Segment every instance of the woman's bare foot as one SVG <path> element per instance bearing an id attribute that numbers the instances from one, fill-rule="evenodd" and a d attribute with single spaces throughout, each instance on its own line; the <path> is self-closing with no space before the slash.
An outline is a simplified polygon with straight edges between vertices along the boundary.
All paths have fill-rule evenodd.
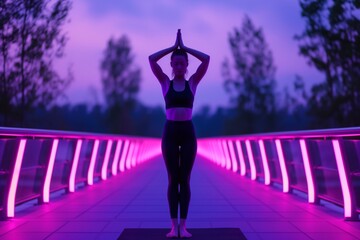
<path id="1" fill-rule="evenodd" d="M 191 238 L 192 236 L 192 234 L 187 231 L 185 227 L 180 227 L 180 238 Z"/>
<path id="2" fill-rule="evenodd" d="M 166 234 L 166 237 L 171 238 L 178 238 L 178 228 L 177 227 L 175 228 L 173 227 L 170 232 Z"/>
<path id="3" fill-rule="evenodd" d="M 171 238 L 178 238 L 179 231 L 178 228 L 178 220 L 174 218 L 175 219 L 171 219 L 172 225 L 172 227 L 170 232 L 166 234 L 166 237 Z"/>
<path id="4" fill-rule="evenodd" d="M 183 238 L 191 238 L 192 236 L 193 235 L 189 233 L 186 229 L 186 219 L 180 219 L 180 223 L 179 227 L 180 237 Z"/>

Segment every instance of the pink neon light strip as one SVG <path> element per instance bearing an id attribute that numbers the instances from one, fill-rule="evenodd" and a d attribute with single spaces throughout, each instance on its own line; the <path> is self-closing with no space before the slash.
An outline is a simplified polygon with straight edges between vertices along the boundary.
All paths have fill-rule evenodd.
<path id="1" fill-rule="evenodd" d="M 9 192 L 7 200 L 7 217 L 14 217 L 15 207 L 15 201 L 17 188 L 21 167 L 24 153 L 27 139 L 21 139 L 19 145 L 14 167 L 13 174 L 11 179 Z"/>
<path id="2" fill-rule="evenodd" d="M 131 167 L 132 160 L 134 147 L 134 142 L 131 142 L 130 144 L 129 151 L 126 161 L 126 169 L 130 169 Z"/>
<path id="3" fill-rule="evenodd" d="M 249 159 L 250 168 L 251 174 L 251 180 L 256 180 L 256 168 L 253 155 L 251 145 L 249 140 L 246 140 L 245 142 L 248 155 Z"/>
<path id="4" fill-rule="evenodd" d="M 113 141 L 111 140 L 110 139 L 107 143 L 104 159 L 101 172 L 101 178 L 102 180 L 106 180 L 107 178 L 107 172 L 108 166 L 110 155 L 111 150 Z"/>
<path id="5" fill-rule="evenodd" d="M 48 167 L 46 172 L 44 185 L 43 192 L 43 201 L 44 203 L 48 203 L 49 202 L 50 192 L 50 186 L 53 170 L 56 154 L 59 140 L 58 139 L 54 139 L 52 145 L 49 161 L 48 163 Z"/>
<path id="6" fill-rule="evenodd" d="M 121 146 L 122 142 L 123 141 L 119 140 L 118 139 L 115 151 L 114 158 L 112 166 L 112 175 L 116 176 L 115 175 L 117 174 L 117 167 L 119 162 Z"/>
<path id="7" fill-rule="evenodd" d="M 90 162 L 88 171 L 87 180 L 88 185 L 93 185 L 93 179 L 94 171 L 97 155 L 99 144 L 99 140 L 95 140 L 92 153 Z"/>
<path id="8" fill-rule="evenodd" d="M 119 170 L 122 172 L 126 171 L 125 170 L 125 164 L 126 158 L 128 154 L 129 142 L 129 140 L 126 140 L 124 144 L 124 150 L 123 148 L 121 159 L 119 165 Z"/>
<path id="9" fill-rule="evenodd" d="M 246 167 L 243 153 L 240 140 L 237 140 L 236 143 L 237 150 L 240 162 L 240 174 L 241 176 L 245 176 L 246 172 Z"/>
<path id="10" fill-rule="evenodd" d="M 228 144 L 230 155 L 232 162 L 232 168 L 233 172 L 237 172 L 238 170 L 238 166 L 234 150 L 234 148 L 233 144 L 231 140 L 230 141 L 229 139 Z"/>
<path id="11" fill-rule="evenodd" d="M 134 143 L 134 147 L 132 159 L 131 163 L 132 167 L 135 167 L 137 163 L 137 153 L 139 144 L 140 143 L 136 142 Z"/>
<path id="12" fill-rule="evenodd" d="M 265 185 L 269 185 L 271 181 L 270 176 L 270 172 L 269 168 L 268 161 L 266 154 L 265 148 L 263 140 L 259 140 L 259 144 L 260 150 L 261 155 L 263 164 L 264 172 Z"/>
<path id="13" fill-rule="evenodd" d="M 224 151 L 222 144 L 222 140 L 218 140 L 218 146 L 219 152 L 221 159 L 221 165 L 224 169 L 226 166 L 226 162 L 227 164 Z"/>
<path id="14" fill-rule="evenodd" d="M 69 192 L 74 192 L 75 190 L 75 180 L 78 163 L 80 155 L 80 152 L 82 144 L 82 140 L 78 139 L 77 142 L 74 157 L 70 174 L 69 181 Z"/>
<path id="15" fill-rule="evenodd" d="M 229 170 L 231 169 L 231 162 L 228 149 L 227 145 L 227 141 L 226 140 L 222 140 L 222 146 L 224 154 L 224 157 L 226 161 L 226 169 Z"/>
<path id="16" fill-rule="evenodd" d="M 301 150 L 302 156 L 305 172 L 306 177 L 307 181 L 308 191 L 308 202 L 310 203 L 314 203 L 315 201 L 315 193 L 314 182 L 312 173 L 309 160 L 308 153 L 306 145 L 305 140 L 302 139 L 299 141 Z"/>
<path id="17" fill-rule="evenodd" d="M 275 140 L 275 141 L 277 152 L 279 159 L 280 167 L 282 175 L 283 185 L 283 192 L 289 192 L 289 180 L 284 157 L 282 148 L 280 140 Z"/>
<path id="18" fill-rule="evenodd" d="M 341 150 L 339 142 L 339 140 L 333 140 L 332 142 L 336 160 L 342 190 L 344 202 L 344 214 L 346 218 L 352 218 L 352 201 L 350 192 L 349 188 L 349 184 L 346 175 L 346 173 L 344 165 L 344 161 Z"/>

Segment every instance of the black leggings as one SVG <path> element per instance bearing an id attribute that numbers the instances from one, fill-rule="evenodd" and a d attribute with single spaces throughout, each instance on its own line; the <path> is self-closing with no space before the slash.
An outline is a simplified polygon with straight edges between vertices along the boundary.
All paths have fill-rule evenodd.
<path id="1" fill-rule="evenodd" d="M 162 152 L 165 162 L 167 170 L 169 183 L 167 195 L 168 199 L 171 218 L 177 218 L 178 214 L 178 206 L 180 202 L 180 218 L 186 219 L 187 217 L 191 194 L 190 189 L 190 175 L 196 156 L 197 146 L 196 137 L 192 121 L 171 121 L 167 120 L 165 124 L 162 140 Z M 179 184 L 180 186 L 180 192 L 179 189 Z"/>

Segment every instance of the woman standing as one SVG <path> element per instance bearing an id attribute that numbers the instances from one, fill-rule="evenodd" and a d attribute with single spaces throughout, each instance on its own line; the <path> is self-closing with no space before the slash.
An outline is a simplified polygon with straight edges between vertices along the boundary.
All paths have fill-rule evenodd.
<path id="1" fill-rule="evenodd" d="M 166 120 L 162 140 L 162 151 L 167 170 L 169 183 L 167 194 L 172 224 L 172 228 L 167 237 L 183 237 L 187 238 L 192 236 L 186 229 L 186 221 L 190 199 L 190 177 L 192 168 L 196 157 L 197 145 L 195 133 L 192 121 L 192 110 L 194 98 L 198 84 L 205 74 L 209 64 L 210 57 L 202 52 L 186 47 L 183 43 L 180 28 L 177 33 L 175 44 L 171 47 L 159 51 L 149 56 L 149 60 L 152 71 L 160 83 L 166 106 Z M 172 52 L 170 65 L 173 71 L 173 79 L 171 80 L 162 70 L 157 61 Z M 201 62 L 196 71 L 187 81 L 185 77 L 188 65 L 188 53 L 200 60 Z M 180 203 L 180 225 L 178 222 L 178 206 Z"/>

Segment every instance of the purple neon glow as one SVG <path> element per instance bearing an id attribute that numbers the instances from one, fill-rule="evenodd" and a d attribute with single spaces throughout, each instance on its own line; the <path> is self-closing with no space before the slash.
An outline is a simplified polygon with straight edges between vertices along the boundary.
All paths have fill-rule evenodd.
<path id="1" fill-rule="evenodd" d="M 134 167 L 136 166 L 137 162 L 137 156 L 139 144 L 140 143 L 136 142 L 134 144 L 134 148 L 131 161 L 131 166 Z"/>
<path id="2" fill-rule="evenodd" d="M 125 164 L 126 158 L 128 154 L 129 145 L 130 141 L 128 140 L 126 140 L 124 144 L 124 147 L 121 155 L 121 159 L 119 164 L 119 168 L 120 172 L 124 172 L 125 170 Z"/>
<path id="3" fill-rule="evenodd" d="M 88 170 L 87 179 L 87 184 L 89 185 L 93 185 L 93 180 L 95 164 L 96 163 L 97 155 L 99 144 L 99 140 L 95 140 L 92 153 Z"/>
<path id="4" fill-rule="evenodd" d="M 125 164 L 126 168 L 126 169 L 130 169 L 131 167 L 133 153 L 134 147 L 134 143 L 135 142 L 131 141 L 129 147 L 128 156 L 127 156 Z"/>
<path id="5" fill-rule="evenodd" d="M 14 217 L 15 207 L 15 201 L 17 188 L 20 172 L 24 153 L 27 139 L 21 139 L 19 144 L 14 167 L 13 173 L 11 179 L 8 197 L 7 200 L 7 217 Z"/>
<path id="6" fill-rule="evenodd" d="M 308 190 L 308 202 L 310 203 L 314 203 L 315 201 L 315 194 L 314 181 L 310 165 L 309 156 L 308 158 L 308 153 L 305 141 L 306 140 L 302 139 L 299 141 L 301 150 L 302 156 L 305 172 L 307 182 Z"/>
<path id="7" fill-rule="evenodd" d="M 283 186 L 283 192 L 289 192 L 289 180 L 284 157 L 282 148 L 281 143 L 282 142 L 278 139 L 276 140 L 275 141 L 276 147 L 279 160 L 280 167 L 282 176 Z"/>
<path id="8" fill-rule="evenodd" d="M 263 140 L 259 140 L 259 144 L 261 156 L 264 170 L 264 179 L 265 185 L 269 185 L 271 182 L 271 180 L 269 166 L 267 157 Z"/>
<path id="9" fill-rule="evenodd" d="M 350 193 L 348 180 L 346 176 L 346 172 L 344 164 L 344 160 L 342 154 L 339 142 L 339 140 L 333 140 L 332 143 L 338 170 L 343 195 L 344 203 L 344 214 L 346 218 L 352 218 L 352 211 L 353 213 L 352 206 L 352 201 Z"/>
<path id="10" fill-rule="evenodd" d="M 79 160 L 82 143 L 82 141 L 83 140 L 79 139 L 77 141 L 75 152 L 71 169 L 69 180 L 69 192 L 74 192 L 75 190 L 75 180 L 78 163 Z"/>
<path id="11" fill-rule="evenodd" d="M 56 154 L 59 140 L 58 139 L 54 139 L 52 145 L 50 156 L 48 163 L 47 169 L 45 177 L 44 185 L 43 190 L 43 201 L 44 203 L 48 203 L 49 202 L 50 192 L 50 186 L 53 170 Z"/>
<path id="12" fill-rule="evenodd" d="M 230 154 L 230 156 L 232 163 L 232 170 L 233 172 L 237 172 L 238 170 L 238 166 L 236 157 L 234 149 L 233 143 L 230 139 L 229 141 L 226 142 L 228 142 L 228 146 Z"/>
<path id="13" fill-rule="evenodd" d="M 228 149 L 227 145 L 227 141 L 226 140 L 222 140 L 221 143 L 222 143 L 223 155 L 226 162 L 226 169 L 229 170 L 231 169 L 231 162 Z"/>
<path id="14" fill-rule="evenodd" d="M 120 157 L 120 153 L 122 141 L 120 140 L 118 140 L 117 143 L 114 155 L 114 157 L 112 165 L 112 175 L 116 176 L 115 175 L 117 174 L 118 165 Z"/>
<path id="15" fill-rule="evenodd" d="M 243 152 L 241 147 L 241 143 L 240 140 L 238 140 L 234 143 L 236 143 L 237 150 L 240 164 L 240 174 L 241 176 L 245 176 L 246 172 L 246 168 Z"/>
<path id="16" fill-rule="evenodd" d="M 246 148 L 248 155 L 250 167 L 251 175 L 251 180 L 256 180 L 256 168 L 253 155 L 251 146 L 250 141 L 251 140 L 246 140 L 245 143 L 246 144 Z"/>
<path id="17" fill-rule="evenodd" d="M 218 149 L 221 161 L 221 167 L 225 168 L 226 166 L 226 160 L 222 144 L 222 140 L 218 140 Z"/>
<path id="18" fill-rule="evenodd" d="M 110 154 L 112 146 L 113 141 L 112 140 L 108 140 L 105 153 L 104 159 L 101 172 L 101 178 L 102 180 L 106 180 L 107 178 L 107 171 L 109 162 Z"/>

